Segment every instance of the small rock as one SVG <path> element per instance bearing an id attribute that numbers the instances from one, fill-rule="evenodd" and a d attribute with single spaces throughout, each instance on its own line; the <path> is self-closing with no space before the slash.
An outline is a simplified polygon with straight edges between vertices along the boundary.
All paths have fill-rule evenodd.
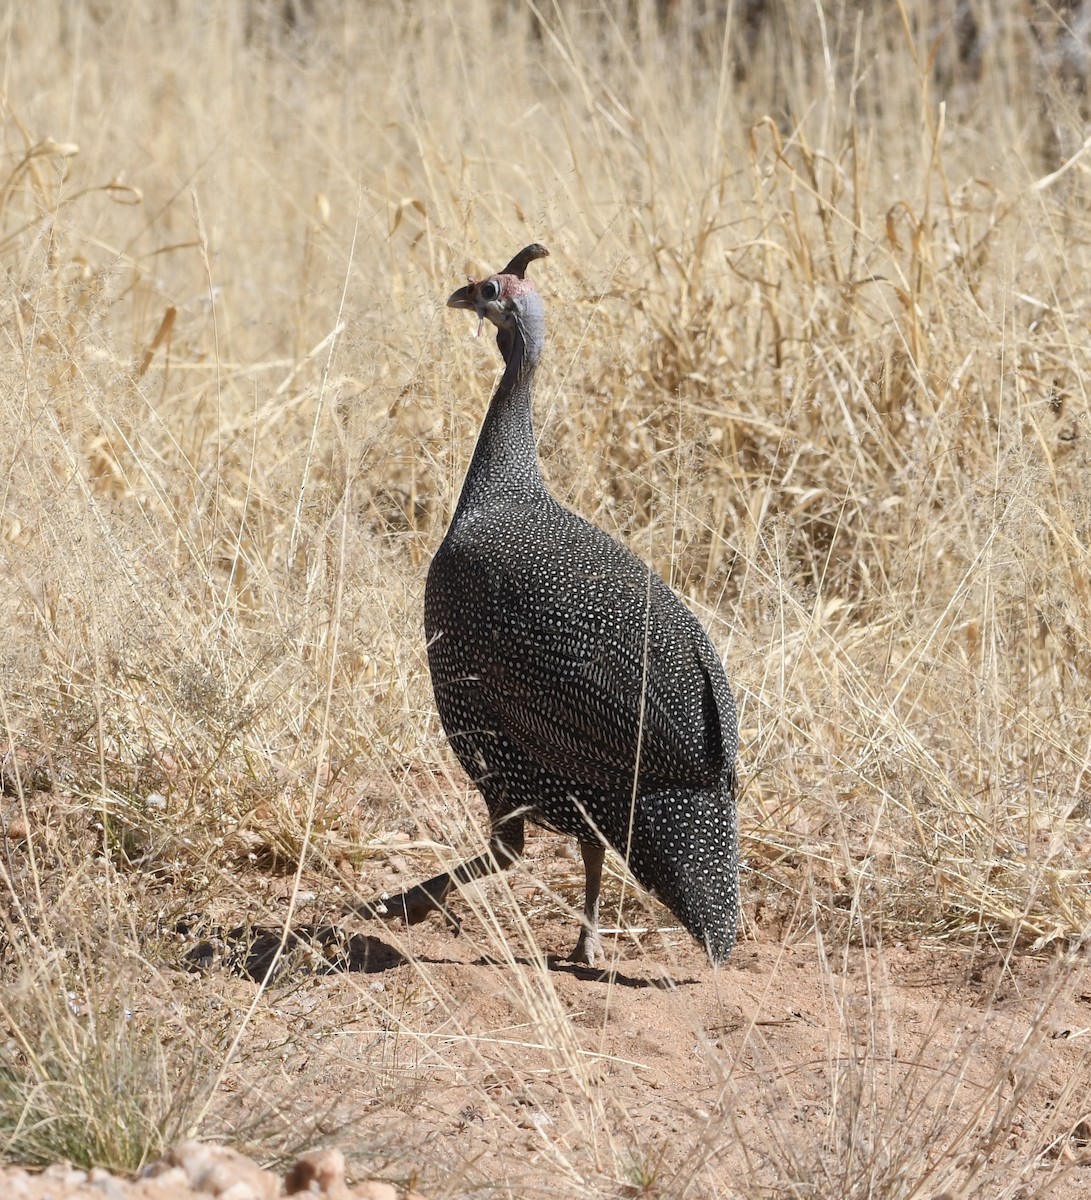
<path id="1" fill-rule="evenodd" d="M 146 1180 L 155 1187 L 156 1191 L 162 1190 L 166 1191 L 188 1187 L 188 1181 L 185 1171 L 180 1167 L 163 1165 L 161 1161 L 148 1167 L 142 1174 L 141 1178 Z"/>
<path id="2" fill-rule="evenodd" d="M 350 1194 L 352 1200 L 397 1200 L 397 1192 L 393 1185 L 380 1181 L 367 1181 L 356 1186 Z"/>
<path id="3" fill-rule="evenodd" d="M 551 1118 L 544 1112 L 540 1110 L 527 1114 L 517 1122 L 517 1126 L 522 1129 L 534 1129 L 541 1130 L 549 1126 L 553 1123 Z"/>
<path id="4" fill-rule="evenodd" d="M 28 837 L 28 830 L 25 821 L 20 817 L 14 817 L 7 823 L 5 831 L 7 837 L 12 841 L 25 841 Z"/>
<path id="5" fill-rule="evenodd" d="M 59 1162 L 49 1165 L 42 1173 L 43 1177 L 50 1180 L 57 1180 L 72 1186 L 77 1186 L 87 1181 L 87 1172 L 73 1167 L 70 1163 Z"/>
<path id="6" fill-rule="evenodd" d="M 261 1200 L 262 1193 L 256 1192 L 252 1183 L 244 1180 L 236 1180 L 228 1185 L 225 1191 L 214 1193 L 221 1200 Z"/>
<path id="7" fill-rule="evenodd" d="M 19 1168 L 14 1168 L 4 1172 L 0 1170 L 0 1184 L 4 1189 L 4 1194 L 14 1200 L 19 1200 L 30 1195 L 31 1179 L 27 1172 Z"/>
<path id="8" fill-rule="evenodd" d="M 149 1174 L 154 1178 L 163 1174 L 158 1169 L 162 1164 L 164 1171 L 174 1167 L 181 1168 L 190 1187 L 197 1191 L 226 1200 L 274 1200 L 280 1193 L 280 1180 L 273 1174 L 258 1167 L 253 1161 L 232 1148 L 190 1141 L 181 1143 L 150 1169 Z"/>
<path id="9" fill-rule="evenodd" d="M 88 1176 L 86 1171 L 73 1167 L 67 1163 L 55 1163 L 47 1167 L 42 1173 L 43 1178 L 50 1180 L 67 1187 L 74 1188 L 86 1183 Z"/>
<path id="10" fill-rule="evenodd" d="M 120 1181 L 108 1171 L 102 1168 L 96 1167 L 91 1170 L 88 1177 L 90 1186 L 103 1193 L 107 1200 L 125 1200 L 126 1193 Z"/>
<path id="11" fill-rule="evenodd" d="M 343 1153 L 336 1149 L 323 1149 L 305 1154 L 299 1157 L 285 1178 L 285 1190 L 288 1195 L 310 1192 L 340 1200 L 348 1195 L 345 1183 L 345 1162 Z"/>

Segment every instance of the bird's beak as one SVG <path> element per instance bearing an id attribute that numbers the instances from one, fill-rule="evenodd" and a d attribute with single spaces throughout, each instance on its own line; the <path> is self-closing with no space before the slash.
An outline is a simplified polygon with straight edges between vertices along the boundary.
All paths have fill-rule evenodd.
<path id="1" fill-rule="evenodd" d="M 471 282 L 455 291 L 449 298 L 447 302 L 447 307 L 465 309 L 475 309 L 474 291 L 475 283 Z"/>
<path id="2" fill-rule="evenodd" d="M 451 295 L 447 302 L 447 307 L 475 311 L 480 320 L 474 337 L 480 337 L 483 329 L 485 319 L 483 311 L 478 307 L 476 299 L 476 291 L 477 285 L 476 281 L 471 280 L 468 284 L 460 288 Z"/>

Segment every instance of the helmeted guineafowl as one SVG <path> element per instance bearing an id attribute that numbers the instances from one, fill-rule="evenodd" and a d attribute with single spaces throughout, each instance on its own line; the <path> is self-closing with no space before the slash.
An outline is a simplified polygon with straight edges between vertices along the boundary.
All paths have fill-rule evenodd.
<path id="1" fill-rule="evenodd" d="M 545 339 L 544 306 L 525 268 L 549 252 L 537 243 L 519 252 L 502 272 L 459 288 L 447 302 L 494 323 L 505 370 L 488 410 L 450 527 L 430 566 L 425 593 L 425 626 L 433 690 L 444 728 L 458 759 L 485 798 L 492 824 L 487 853 L 364 911 L 415 923 L 443 905 L 452 886 L 512 865 L 523 851 L 525 817 L 580 840 L 586 879 L 585 919 L 571 959 L 597 966 L 603 958 L 598 929 L 598 905 L 605 843 L 625 859 L 636 879 L 666 905 L 718 963 L 728 956 L 736 938 L 739 899 L 735 761 L 738 741 L 735 704 L 721 664 L 702 626 L 659 577 L 620 543 L 556 501 L 542 482 L 532 423 L 532 386 Z"/>

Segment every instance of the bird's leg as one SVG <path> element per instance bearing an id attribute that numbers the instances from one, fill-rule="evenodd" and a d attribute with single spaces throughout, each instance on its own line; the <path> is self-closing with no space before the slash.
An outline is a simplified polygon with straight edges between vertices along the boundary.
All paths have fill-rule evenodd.
<path id="1" fill-rule="evenodd" d="M 452 887 L 510 868 L 521 857 L 524 844 L 524 822 L 521 817 L 505 816 L 494 820 L 488 851 L 458 866 L 454 871 L 441 873 L 398 895 L 354 906 L 350 911 L 358 915 L 414 925 L 424 920 L 435 910 L 442 913 L 448 925 L 456 935 L 460 930 L 459 920 L 444 903 Z"/>
<path id="2" fill-rule="evenodd" d="M 571 961 L 586 964 L 591 967 L 601 967 L 605 961 L 599 934 L 599 902 L 601 887 L 601 878 L 605 852 L 602 843 L 581 841 L 580 846 L 585 874 L 585 901 L 582 927 L 575 947 L 570 956 Z"/>
<path id="3" fill-rule="evenodd" d="M 510 868 L 522 857 L 525 841 L 524 817 L 507 814 L 493 818 L 489 851 L 457 867 L 452 874 L 453 882 L 460 884 Z"/>

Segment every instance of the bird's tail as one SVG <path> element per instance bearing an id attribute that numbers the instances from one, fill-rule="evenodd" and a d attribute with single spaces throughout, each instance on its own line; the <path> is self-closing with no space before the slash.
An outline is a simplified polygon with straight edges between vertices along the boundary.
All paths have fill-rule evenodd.
<path id="1" fill-rule="evenodd" d="M 726 780 L 722 795 L 699 789 L 670 788 L 637 797 L 631 828 L 615 847 L 624 854 L 627 840 L 629 867 L 638 881 L 664 903 L 706 949 L 713 962 L 724 962 L 735 944 L 739 911 L 739 879 L 737 819 L 730 780 Z"/>

